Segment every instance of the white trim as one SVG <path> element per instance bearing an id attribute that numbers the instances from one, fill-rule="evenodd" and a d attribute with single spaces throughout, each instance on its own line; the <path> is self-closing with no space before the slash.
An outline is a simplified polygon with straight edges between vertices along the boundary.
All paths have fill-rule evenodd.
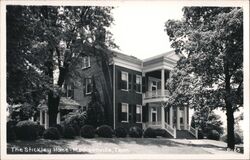
<path id="1" fill-rule="evenodd" d="M 113 64 L 117 65 L 118 66 L 130 69 L 136 71 L 142 72 L 142 65 L 137 64 L 139 65 L 130 62 L 115 58 L 113 58 Z"/>
<path id="2" fill-rule="evenodd" d="M 140 115 L 141 119 L 140 122 L 139 120 L 138 122 L 136 118 L 136 123 L 142 123 L 142 105 L 138 105 L 137 103 L 136 108 L 136 116 L 137 114 L 137 107 L 140 107 L 140 111 L 141 117 Z"/>
<path id="3" fill-rule="evenodd" d="M 129 77 L 128 72 L 122 71 L 121 72 L 121 81 L 123 81 L 122 78 L 122 74 L 126 74 L 127 78 L 126 82 L 127 80 L 127 89 L 123 89 L 123 88 L 120 90 L 124 91 L 128 91 L 129 86 L 128 82 L 129 84 L 129 79 L 128 75 Z M 120 81 L 119 83 L 121 83 Z"/>
<path id="4" fill-rule="evenodd" d="M 127 109 L 127 121 L 120 120 L 122 121 L 120 122 L 124 122 L 128 123 L 129 121 L 129 107 L 128 103 L 121 103 L 121 111 L 123 114 L 122 109 L 123 105 L 126 105 Z M 125 112 L 124 111 L 124 113 L 125 113 Z"/>
<path id="5" fill-rule="evenodd" d="M 82 69 L 90 68 L 91 66 L 90 60 L 90 56 L 84 56 L 83 59 L 82 65 Z M 85 65 L 85 63 L 86 63 L 86 64 Z M 86 66 L 83 66 L 84 65 Z"/>

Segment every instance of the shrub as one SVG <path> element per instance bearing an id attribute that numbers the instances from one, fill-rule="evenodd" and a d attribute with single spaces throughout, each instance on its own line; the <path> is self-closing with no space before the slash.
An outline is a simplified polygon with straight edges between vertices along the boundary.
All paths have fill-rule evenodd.
<path id="1" fill-rule="evenodd" d="M 75 129 L 71 126 L 64 126 L 63 131 L 63 137 L 69 139 L 73 139 L 76 135 Z"/>
<path id="2" fill-rule="evenodd" d="M 133 138 L 138 138 L 142 137 L 142 131 L 139 127 L 135 126 L 133 128 L 132 126 L 129 130 L 129 136 Z"/>
<path id="3" fill-rule="evenodd" d="M 98 127 L 96 131 L 97 135 L 100 137 L 108 138 L 112 138 L 113 134 L 113 130 L 110 126 L 106 125 L 101 125 L 103 126 Z"/>
<path id="4" fill-rule="evenodd" d="M 69 113 L 66 117 L 64 123 L 65 126 L 72 126 L 74 128 L 76 136 L 77 135 L 79 135 L 80 131 L 80 127 L 84 125 L 86 120 L 86 112 L 79 113 L 73 112 L 71 113 Z"/>
<path id="5" fill-rule="evenodd" d="M 157 137 L 158 136 L 159 136 L 167 138 L 172 138 L 172 136 L 164 129 L 156 129 L 154 130 Z"/>
<path id="6" fill-rule="evenodd" d="M 203 134 L 202 130 L 198 130 L 198 139 L 204 139 L 204 132 Z"/>
<path id="7" fill-rule="evenodd" d="M 18 139 L 25 140 L 33 140 L 37 139 L 38 135 L 37 130 L 37 125 L 36 123 L 31 121 L 25 120 L 26 121 L 21 121 L 17 123 L 16 128 L 16 134 Z"/>
<path id="8" fill-rule="evenodd" d="M 214 130 L 212 130 L 208 133 L 207 138 L 210 139 L 215 140 L 219 140 L 220 139 L 220 135 L 218 131 Z"/>
<path id="9" fill-rule="evenodd" d="M 56 127 L 61 136 L 63 135 L 63 126 L 59 124 L 54 125 L 55 129 Z"/>
<path id="10" fill-rule="evenodd" d="M 8 121 L 7 124 L 7 142 L 11 142 L 16 140 L 15 125 L 10 121 Z"/>
<path id="11" fill-rule="evenodd" d="M 151 128 L 147 128 L 144 132 L 144 138 L 156 138 L 157 135 L 156 134 L 155 130 Z"/>
<path id="12" fill-rule="evenodd" d="M 125 128 L 121 127 L 117 127 L 115 130 L 115 136 L 118 137 L 124 138 L 127 137 L 127 132 Z"/>
<path id="13" fill-rule="evenodd" d="M 89 125 L 85 125 L 81 128 L 80 133 L 81 137 L 88 138 L 94 138 L 95 136 L 95 130 L 93 126 Z"/>
<path id="14" fill-rule="evenodd" d="M 47 139 L 56 140 L 60 138 L 60 134 L 57 128 L 55 127 L 51 127 L 45 130 L 43 135 L 44 139 Z"/>
<path id="15" fill-rule="evenodd" d="M 40 125 L 38 125 L 36 126 L 37 134 L 40 138 L 41 137 L 43 136 L 45 130 L 44 126 Z"/>
<path id="16" fill-rule="evenodd" d="M 239 134 L 238 133 L 234 133 L 235 140 L 235 144 L 241 144 L 243 141 Z M 222 136 L 221 139 L 223 141 L 227 143 L 227 134 L 226 134 Z"/>

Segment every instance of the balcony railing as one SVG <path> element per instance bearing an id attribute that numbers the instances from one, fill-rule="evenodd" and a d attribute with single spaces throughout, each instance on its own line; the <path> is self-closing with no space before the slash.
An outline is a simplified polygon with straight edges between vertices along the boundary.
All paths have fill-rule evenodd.
<path id="1" fill-rule="evenodd" d="M 169 91 L 168 90 L 164 90 L 163 95 L 161 90 L 156 90 L 154 91 L 147 91 L 144 95 L 144 99 L 160 98 L 164 98 L 169 96 Z"/>
<path id="2" fill-rule="evenodd" d="M 197 140 L 198 138 L 198 130 L 194 128 L 189 125 L 188 124 L 188 129 L 190 133 L 196 137 Z"/>

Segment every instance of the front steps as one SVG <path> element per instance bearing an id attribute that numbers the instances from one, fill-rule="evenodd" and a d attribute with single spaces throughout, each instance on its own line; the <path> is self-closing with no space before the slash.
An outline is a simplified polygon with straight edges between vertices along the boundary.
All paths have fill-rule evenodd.
<path id="1" fill-rule="evenodd" d="M 187 130 L 176 130 L 176 139 L 196 139 L 194 135 L 193 135 Z"/>

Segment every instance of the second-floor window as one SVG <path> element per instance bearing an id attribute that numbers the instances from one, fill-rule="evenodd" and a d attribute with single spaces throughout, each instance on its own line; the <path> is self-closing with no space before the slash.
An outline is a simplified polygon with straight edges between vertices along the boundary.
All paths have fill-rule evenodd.
<path id="1" fill-rule="evenodd" d="M 126 90 L 127 92 L 128 88 L 128 73 L 126 72 L 121 72 L 121 88 L 122 90 Z"/>
<path id="2" fill-rule="evenodd" d="M 136 75 L 136 82 L 135 86 L 137 86 L 135 88 L 136 92 L 141 93 L 142 91 L 142 77 L 140 75 Z"/>
<path id="3" fill-rule="evenodd" d="M 83 57 L 82 69 L 89 68 L 90 66 L 90 56 L 87 56 Z"/>
<path id="4" fill-rule="evenodd" d="M 93 93 L 92 92 L 92 78 L 86 78 L 85 81 L 85 91 L 86 95 Z"/>

